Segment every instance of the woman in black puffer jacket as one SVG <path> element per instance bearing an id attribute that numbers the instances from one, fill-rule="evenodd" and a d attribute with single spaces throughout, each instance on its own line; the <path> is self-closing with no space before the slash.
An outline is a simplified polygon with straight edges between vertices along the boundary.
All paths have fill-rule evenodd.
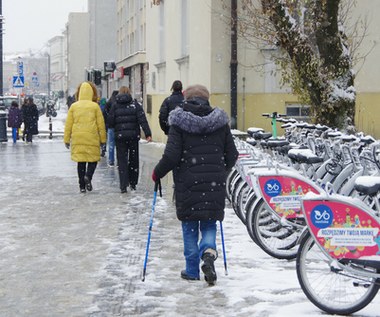
<path id="1" fill-rule="evenodd" d="M 215 284 L 216 275 L 213 263 L 217 256 L 216 251 L 216 221 L 222 221 L 224 217 L 224 211 L 226 194 L 225 189 L 227 173 L 235 164 L 238 154 L 231 133 L 227 114 L 219 108 L 212 108 L 208 101 L 209 93 L 205 86 L 195 85 L 189 87 L 185 92 L 185 101 L 182 108 L 178 107 L 170 113 L 169 120 L 170 127 L 167 144 L 162 158 L 155 168 L 152 177 L 155 182 L 166 175 L 169 171 L 173 170 L 177 215 L 182 224 L 184 244 L 184 253 L 186 260 L 186 270 L 181 271 L 181 277 L 190 280 L 199 279 L 199 266 L 201 257 L 204 262 L 202 266 L 206 281 L 210 284 Z M 200 230 L 202 237 L 198 245 L 198 236 Z"/>
<path id="2" fill-rule="evenodd" d="M 131 189 L 135 191 L 138 180 L 139 170 L 139 152 L 140 126 L 143 130 L 147 141 L 151 142 L 151 131 L 142 107 L 137 101 L 133 100 L 128 87 L 122 86 L 116 96 L 116 101 L 112 106 L 108 118 L 108 126 L 114 129 L 115 142 L 117 151 L 117 157 L 120 185 L 121 193 L 127 193 L 127 186 L 130 185 Z"/>

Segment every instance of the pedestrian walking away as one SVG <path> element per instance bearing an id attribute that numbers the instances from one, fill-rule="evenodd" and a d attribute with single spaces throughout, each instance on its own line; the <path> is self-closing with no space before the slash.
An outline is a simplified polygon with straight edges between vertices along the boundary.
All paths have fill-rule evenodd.
<path id="1" fill-rule="evenodd" d="M 112 93 L 111 97 L 109 99 L 106 103 L 103 114 L 105 119 L 106 128 L 107 134 L 107 138 L 108 158 L 108 165 L 112 168 L 115 164 L 115 143 L 114 128 L 110 128 L 108 124 L 108 117 L 113 103 L 116 102 L 116 95 L 118 94 L 118 90 L 114 90 Z"/>
<path id="2" fill-rule="evenodd" d="M 130 93 L 130 89 L 125 86 L 121 86 L 117 95 L 115 103 L 112 106 L 108 118 L 108 124 L 110 128 L 114 128 L 116 149 L 117 151 L 117 160 L 121 193 L 127 193 L 127 187 L 130 186 L 131 190 L 135 190 L 138 182 L 139 170 L 139 141 L 141 137 L 140 132 L 140 126 L 143 130 L 147 141 L 149 142 L 152 140 L 150 127 L 147 121 L 145 113 L 142 107 L 137 101 L 133 99 Z"/>
<path id="3" fill-rule="evenodd" d="M 183 107 L 178 107 L 170 113 L 168 141 L 161 159 L 153 170 L 152 177 L 154 182 L 165 176 L 169 171 L 173 171 L 173 175 L 175 187 L 175 198 L 177 219 L 181 220 L 186 268 L 180 272 L 182 278 L 188 280 L 200 280 L 200 261 L 203 260 L 201 268 L 206 281 L 210 285 L 214 285 L 217 279 L 214 263 L 217 257 L 216 240 L 216 221 L 224 220 L 224 213 L 226 193 L 225 187 L 227 174 L 236 162 L 238 155 L 229 126 L 229 119 L 226 113 L 218 107 L 212 108 L 209 103 L 209 93 L 206 87 L 199 85 L 194 85 L 187 88 Z"/>
<path id="4" fill-rule="evenodd" d="M 105 123 L 106 131 L 107 133 L 107 129 L 106 122 L 104 114 L 105 113 L 106 97 L 105 99 L 104 97 L 99 99 L 98 103 L 100 107 L 101 111 L 103 115 L 104 123 Z M 105 157 L 106 151 L 106 144 L 104 143 L 105 144 L 101 144 L 101 157 Z"/>
<path id="5" fill-rule="evenodd" d="M 97 164 L 100 159 L 100 148 L 106 144 L 106 133 L 104 119 L 102 112 L 97 102 L 97 90 L 95 86 L 92 82 L 83 82 L 78 87 L 76 94 L 76 102 L 73 103 L 68 111 L 64 132 L 64 142 L 66 147 L 71 150 L 71 159 L 77 163 L 77 170 L 79 181 L 80 192 L 93 191 L 92 180 Z"/>
<path id="6" fill-rule="evenodd" d="M 11 106 L 8 113 L 8 127 L 12 128 L 12 135 L 13 143 L 16 143 L 19 137 L 18 133 L 22 123 L 22 113 L 17 102 L 16 101 L 12 101 Z"/>
<path id="7" fill-rule="evenodd" d="M 178 106 L 182 106 L 182 105 L 184 98 L 182 91 L 182 82 L 176 79 L 173 83 L 171 88 L 172 94 L 164 100 L 160 108 L 159 113 L 159 123 L 161 128 L 165 134 L 166 135 L 168 134 L 169 130 L 169 125 L 168 120 L 170 112 L 176 108 Z"/>
<path id="8" fill-rule="evenodd" d="M 36 105 L 34 102 L 32 97 L 28 97 L 27 100 L 26 105 L 25 103 L 22 107 L 22 114 L 24 125 L 24 130 L 26 143 L 28 144 L 32 143 L 33 137 L 33 135 L 37 135 L 39 133 L 38 128 L 39 113 Z"/>

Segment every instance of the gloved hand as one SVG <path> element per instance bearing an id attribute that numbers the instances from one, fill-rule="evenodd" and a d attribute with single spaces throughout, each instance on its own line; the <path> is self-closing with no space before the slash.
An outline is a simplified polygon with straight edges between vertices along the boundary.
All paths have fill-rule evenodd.
<path id="1" fill-rule="evenodd" d="M 65 147 L 68 149 L 70 149 L 70 144 L 69 143 L 65 143 Z"/>
<path id="2" fill-rule="evenodd" d="M 101 145 L 101 157 L 105 157 L 106 149 L 106 145 L 107 144 L 103 143 Z"/>
<path id="3" fill-rule="evenodd" d="M 152 178 L 153 182 L 157 183 L 155 182 L 159 181 L 159 179 L 156 175 L 154 169 L 152 173 Z"/>

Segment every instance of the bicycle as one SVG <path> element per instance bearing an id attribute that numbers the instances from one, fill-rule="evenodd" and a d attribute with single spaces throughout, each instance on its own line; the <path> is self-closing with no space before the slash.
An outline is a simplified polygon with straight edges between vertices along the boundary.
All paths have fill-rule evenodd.
<path id="1" fill-rule="evenodd" d="M 380 176 L 362 176 L 357 178 L 355 189 L 364 195 L 372 196 L 374 203 L 374 209 L 370 208 L 363 200 L 339 195 L 329 195 L 328 189 L 324 194 L 314 195 L 306 195 L 302 200 L 302 211 L 306 220 L 307 228 L 301 237 L 296 261 L 296 268 L 298 280 L 303 291 L 310 301 L 320 309 L 330 314 L 348 315 L 364 308 L 371 302 L 378 292 L 380 285 L 380 218 L 379 205 Z"/>

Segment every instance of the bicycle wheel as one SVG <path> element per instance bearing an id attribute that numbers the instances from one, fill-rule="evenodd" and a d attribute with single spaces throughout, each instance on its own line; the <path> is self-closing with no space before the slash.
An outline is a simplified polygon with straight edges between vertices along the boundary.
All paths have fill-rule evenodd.
<path id="1" fill-rule="evenodd" d="M 376 295 L 379 289 L 379 285 L 375 284 L 376 280 L 372 278 L 366 277 L 365 272 L 376 273 L 376 269 L 372 269 L 367 267 L 360 267 L 361 273 L 357 274 L 343 270 L 331 265 L 331 260 L 320 248 L 314 241 L 309 232 L 301 240 L 296 263 L 297 276 L 302 289 L 305 294 L 312 303 L 322 310 L 330 314 L 348 315 L 360 310 L 369 304 Z"/>
<path id="2" fill-rule="evenodd" d="M 230 199 L 231 205 L 237 216 L 239 216 L 238 214 L 236 202 L 236 198 L 240 189 L 241 189 L 243 184 L 244 184 L 244 180 L 242 179 L 240 175 L 238 175 L 233 181 L 232 185 L 231 186 L 231 192 Z"/>
<path id="3" fill-rule="evenodd" d="M 245 210 L 246 224 L 247 230 L 251 239 L 256 243 L 258 243 L 254 240 L 256 239 L 253 234 L 252 225 L 252 214 L 254 210 L 254 206 L 256 202 L 257 197 L 254 192 L 253 190 L 245 206 Z"/>
<path id="4" fill-rule="evenodd" d="M 245 207 L 249 199 L 253 192 L 252 188 L 245 182 L 242 187 L 239 191 L 237 196 L 236 199 L 236 212 L 241 221 L 245 224 L 246 224 L 246 214 Z"/>
<path id="5" fill-rule="evenodd" d="M 281 224 L 279 219 L 275 216 L 271 210 L 270 211 L 262 198 L 256 205 L 254 209 L 250 214 L 251 219 L 247 220 L 252 231 L 252 235 L 254 236 L 254 240 L 265 252 L 273 257 L 280 259 L 296 259 L 298 248 L 298 239 L 301 233 L 301 229 L 295 228 L 289 228 L 285 227 Z"/>
<path id="6" fill-rule="evenodd" d="M 226 196 L 229 201 L 231 201 L 231 197 L 232 187 L 233 182 L 236 177 L 239 177 L 239 173 L 238 172 L 234 167 L 229 173 L 227 176 L 226 183 Z"/>
<path id="7" fill-rule="evenodd" d="M 232 206 L 235 211 L 235 212 L 239 217 L 238 210 L 238 198 L 241 191 L 245 185 L 246 184 L 247 184 L 241 176 L 235 183 L 232 190 L 231 197 L 231 202 Z"/>

